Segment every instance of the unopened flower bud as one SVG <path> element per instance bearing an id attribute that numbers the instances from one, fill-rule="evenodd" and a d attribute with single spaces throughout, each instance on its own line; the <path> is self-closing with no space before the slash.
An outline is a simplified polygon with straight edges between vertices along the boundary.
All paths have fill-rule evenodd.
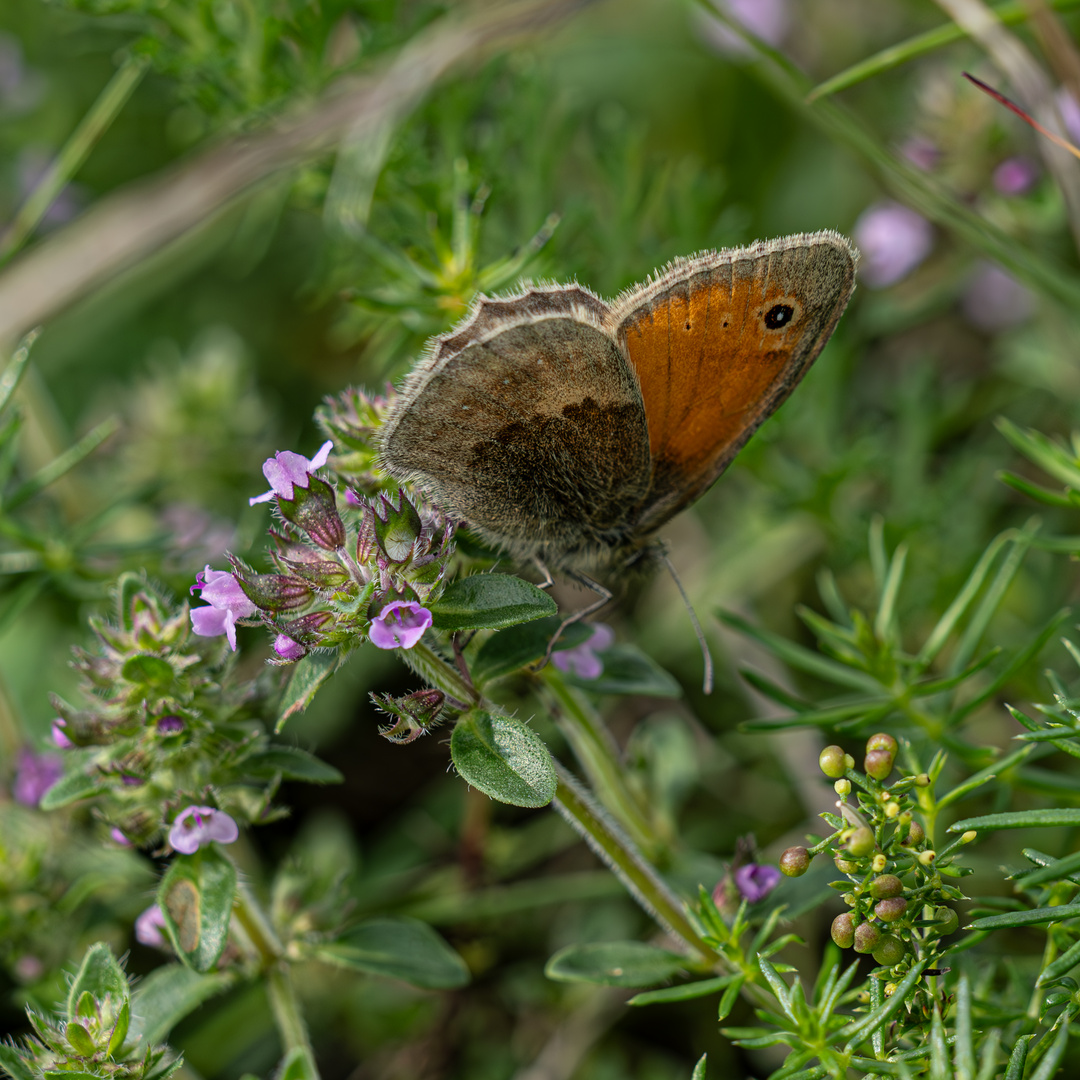
<path id="1" fill-rule="evenodd" d="M 873 958 L 880 966 L 893 967 L 902 961 L 907 952 L 907 946 L 901 939 L 891 934 L 886 934 L 881 937 L 872 951 Z"/>
<path id="2" fill-rule="evenodd" d="M 407 745 L 438 724 L 446 695 L 437 689 L 426 688 L 403 697 L 396 698 L 388 694 L 370 694 L 370 699 L 376 707 L 388 714 L 394 722 L 379 729 L 379 733 L 392 742 Z"/>
<path id="3" fill-rule="evenodd" d="M 900 808 L 898 802 L 892 801 L 885 806 L 885 815 L 887 819 L 891 820 L 899 816 L 900 812 Z"/>
<path id="4" fill-rule="evenodd" d="M 369 505 L 365 505 L 360 514 L 357 524 L 357 535 L 356 558 L 359 565 L 364 566 L 372 559 L 377 547 L 377 542 L 374 509 Z"/>
<path id="5" fill-rule="evenodd" d="M 324 639 L 324 632 L 333 624 L 334 618 L 330 611 L 316 611 L 300 617 L 282 625 L 285 635 L 293 641 L 309 648 L 319 645 Z"/>
<path id="6" fill-rule="evenodd" d="M 875 905 L 874 910 L 875 916 L 883 922 L 889 923 L 898 920 L 905 914 L 907 906 L 907 900 L 899 896 L 881 900 Z"/>
<path id="7" fill-rule="evenodd" d="M 835 855 L 834 862 L 837 870 L 845 874 L 854 874 L 858 872 L 859 868 L 858 864 L 845 859 L 842 853 Z"/>
<path id="8" fill-rule="evenodd" d="M 309 583 L 312 587 L 322 590 L 337 590 L 349 580 L 348 572 L 338 561 L 321 559 L 299 561 L 301 560 L 284 560 L 286 566 L 297 576 Z"/>
<path id="9" fill-rule="evenodd" d="M 870 855 L 874 851 L 875 843 L 873 831 L 868 826 L 860 826 L 853 831 L 847 842 L 847 849 L 850 854 L 858 858 Z"/>
<path id="10" fill-rule="evenodd" d="M 836 793 L 841 797 L 845 797 L 851 792 L 852 786 L 850 781 L 845 778 L 835 781 L 833 786 Z"/>
<path id="11" fill-rule="evenodd" d="M 925 773 L 921 773 L 916 776 L 915 781 L 917 787 L 928 787 L 931 782 L 929 775 Z"/>
<path id="12" fill-rule="evenodd" d="M 332 486 L 312 475 L 309 487 L 294 486 L 292 499 L 278 498 L 278 506 L 283 517 L 308 535 L 313 542 L 326 550 L 337 551 L 345 542 L 345 529 L 336 507 L 336 497 Z"/>
<path id="13" fill-rule="evenodd" d="M 923 842 L 925 838 L 925 832 L 921 824 L 916 820 L 912 819 L 907 836 L 900 841 L 904 847 L 914 847 Z"/>
<path id="14" fill-rule="evenodd" d="M 850 948 L 854 942 L 855 930 L 853 916 L 849 911 L 835 917 L 831 925 L 831 936 L 834 942 L 841 948 Z"/>
<path id="15" fill-rule="evenodd" d="M 930 867 L 936 858 L 936 852 L 928 849 L 919 853 L 917 857 L 919 863 L 925 867 Z"/>
<path id="16" fill-rule="evenodd" d="M 868 751 L 864 759 L 864 771 L 870 776 L 879 781 L 884 781 L 892 771 L 894 762 L 894 754 L 884 749 Z"/>
<path id="17" fill-rule="evenodd" d="M 976 830 L 967 830 L 962 834 L 960 839 L 962 844 L 968 844 L 974 841 L 978 835 Z"/>
<path id="18" fill-rule="evenodd" d="M 876 900 L 897 897 L 903 893 L 903 884 L 900 878 L 895 875 L 886 874 L 876 877 L 870 884 L 870 894 Z"/>
<path id="19" fill-rule="evenodd" d="M 156 721 L 156 725 L 158 733 L 165 736 L 169 736 L 177 734 L 183 731 L 185 726 L 183 719 L 179 716 L 170 714 L 162 716 Z"/>
<path id="20" fill-rule="evenodd" d="M 894 995 L 898 987 L 896 983 L 890 982 L 885 985 L 883 992 L 885 997 L 888 998 Z"/>
<path id="21" fill-rule="evenodd" d="M 881 938 L 881 932 L 872 923 L 863 922 L 854 930 L 854 948 L 856 952 L 865 954 L 870 953 L 876 948 Z"/>
<path id="22" fill-rule="evenodd" d="M 880 873 L 885 869 L 887 862 L 885 855 L 881 853 L 877 853 L 872 860 L 872 870 L 876 873 Z"/>
<path id="23" fill-rule="evenodd" d="M 810 865 L 810 858 L 808 850 L 804 847 L 796 846 L 785 850 L 779 858 L 779 868 L 784 875 L 790 877 L 799 877 L 806 873 Z"/>
<path id="24" fill-rule="evenodd" d="M 238 569 L 234 574 L 235 579 L 246 596 L 257 608 L 274 613 L 279 613 L 298 610 L 309 605 L 314 598 L 314 593 L 308 583 L 298 577 L 279 574 L 244 574 Z"/>
<path id="25" fill-rule="evenodd" d="M 403 493 L 399 492 L 398 505 L 394 505 L 386 496 L 382 496 L 374 517 L 374 528 L 379 547 L 390 562 L 398 564 L 408 562 L 413 555 L 416 543 L 422 533 L 422 521 L 416 509 Z"/>
<path id="26" fill-rule="evenodd" d="M 845 753 L 842 748 L 836 745 L 829 745 L 819 753 L 819 766 L 821 770 L 828 778 L 836 780 L 844 776 L 845 768 Z"/>

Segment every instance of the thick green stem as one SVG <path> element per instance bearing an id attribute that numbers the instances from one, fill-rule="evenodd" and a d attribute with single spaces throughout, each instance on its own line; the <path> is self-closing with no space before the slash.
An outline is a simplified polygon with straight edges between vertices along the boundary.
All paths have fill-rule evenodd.
<path id="1" fill-rule="evenodd" d="M 267 992 L 275 1022 L 286 1058 L 295 1051 L 300 1051 L 306 1058 L 307 1076 L 318 1079 L 319 1075 L 302 1010 L 292 982 L 289 965 L 281 961 L 267 971 Z"/>
<path id="2" fill-rule="evenodd" d="M 616 746 L 599 718 L 559 676 L 557 672 L 549 670 L 545 674 L 545 681 L 557 700 L 559 708 L 555 712 L 555 717 L 585 772 L 598 798 L 617 818 L 635 843 L 646 851 L 650 858 L 655 858 L 663 846 L 626 783 Z"/>
<path id="3" fill-rule="evenodd" d="M 93 147 L 111 125 L 144 75 L 148 61 L 143 57 L 129 57 L 121 66 L 67 141 L 58 156 L 17 213 L 0 246 L 0 261 L 4 261 L 17 251 L 35 230 L 60 192 L 83 164 Z"/>
<path id="4" fill-rule="evenodd" d="M 476 689 L 467 683 L 456 670 L 422 642 L 407 650 L 399 650 L 399 654 L 408 666 L 433 686 L 461 703 L 474 704 L 479 703 L 479 695 Z"/>

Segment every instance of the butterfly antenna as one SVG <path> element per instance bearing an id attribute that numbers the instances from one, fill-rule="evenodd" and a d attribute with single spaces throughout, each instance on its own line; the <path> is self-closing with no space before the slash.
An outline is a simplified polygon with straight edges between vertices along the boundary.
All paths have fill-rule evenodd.
<path id="1" fill-rule="evenodd" d="M 675 568 L 666 553 L 660 552 L 660 558 L 670 574 L 678 589 L 688 613 L 703 656 L 704 663 L 703 692 L 708 695 L 712 692 L 714 681 L 714 669 L 713 660 L 702 628 L 692 604 Z"/>
<path id="2" fill-rule="evenodd" d="M 1011 111 L 1017 115 L 1037 131 L 1056 145 L 1066 150 L 1076 157 L 1080 158 L 1080 150 L 1070 142 L 1044 127 L 1018 105 L 999 91 L 967 72 L 962 72 L 963 77 Z"/>

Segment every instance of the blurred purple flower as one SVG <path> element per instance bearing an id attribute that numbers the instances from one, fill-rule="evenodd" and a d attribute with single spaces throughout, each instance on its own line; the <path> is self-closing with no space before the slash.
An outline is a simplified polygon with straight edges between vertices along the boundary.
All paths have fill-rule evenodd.
<path id="1" fill-rule="evenodd" d="M 1036 308 L 1033 294 L 995 263 L 983 262 L 967 285 L 961 303 L 962 311 L 969 322 L 978 329 L 988 333 L 995 333 L 1022 322 L 1031 316 Z"/>
<path id="2" fill-rule="evenodd" d="M 738 868 L 734 875 L 735 884 L 741 896 L 751 903 L 755 903 L 766 896 L 774 889 L 781 879 L 781 873 L 777 866 L 749 863 Z"/>
<path id="3" fill-rule="evenodd" d="M 37 807 L 44 795 L 63 774 L 63 766 L 60 756 L 52 753 L 37 753 L 25 747 L 18 752 L 16 774 L 13 782 L 12 793 L 16 801 L 26 806 Z"/>
<path id="4" fill-rule="evenodd" d="M 160 515 L 161 524 L 168 533 L 169 548 L 168 557 L 173 564 L 182 561 L 186 565 L 219 559 L 232 546 L 235 530 L 231 524 L 192 504 L 179 502 L 165 506 Z"/>
<path id="5" fill-rule="evenodd" d="M 37 981 L 45 974 L 45 966 L 39 957 L 28 953 L 19 957 L 14 964 L 14 973 L 23 983 L 32 983 Z"/>
<path id="6" fill-rule="evenodd" d="M 928 255 L 933 245 L 933 231 L 930 222 L 910 208 L 894 202 L 882 202 L 868 207 L 856 221 L 853 232 L 855 241 L 862 253 L 860 277 L 871 288 L 880 288 L 896 283 L 916 268 Z"/>
<path id="7" fill-rule="evenodd" d="M 131 841 L 119 828 L 113 827 L 110 831 L 110 836 L 115 843 L 122 847 L 129 847 L 133 846 Z"/>
<path id="8" fill-rule="evenodd" d="M 165 926 L 165 919 L 159 905 L 155 904 L 142 912 L 135 920 L 135 938 L 143 945 L 155 948 L 164 948 L 167 944 L 166 939 L 162 931 Z"/>
<path id="9" fill-rule="evenodd" d="M 68 737 L 63 730 L 66 726 L 66 722 L 63 718 L 58 718 L 53 721 L 51 732 L 51 737 L 54 745 L 61 749 L 69 749 L 75 745 Z"/>
<path id="10" fill-rule="evenodd" d="M 271 490 L 261 495 L 249 498 L 249 505 L 270 501 L 275 496 L 292 501 L 294 485 L 305 489 L 309 487 L 309 476 L 325 464 L 334 443 L 329 440 L 320 447 L 314 458 L 310 459 L 291 451 L 280 451 L 264 462 L 263 469 L 264 476 L 271 485 Z"/>
<path id="11" fill-rule="evenodd" d="M 235 651 L 237 647 L 235 626 L 237 619 L 253 616 L 257 609 L 244 593 L 234 576 L 229 572 L 212 570 L 208 564 L 204 571 L 197 575 L 196 582 L 189 591 L 201 590 L 201 598 L 208 601 L 210 606 L 191 609 L 190 614 L 194 634 L 201 636 L 213 636 L 226 635 L 231 649 Z"/>
<path id="12" fill-rule="evenodd" d="M 594 680 L 603 673 L 603 662 L 598 653 L 604 652 L 614 644 L 615 636 L 614 632 L 607 624 L 597 623 L 592 625 L 592 634 L 587 640 L 575 647 L 559 651 L 553 652 L 551 660 L 555 667 L 564 672 L 569 672 L 581 679 Z"/>
<path id="13" fill-rule="evenodd" d="M 238 838 L 239 832 L 237 824 L 231 816 L 219 810 L 210 807 L 189 805 L 177 816 L 169 832 L 169 842 L 175 850 L 184 854 L 192 854 L 201 847 L 213 841 L 229 845 Z"/>
<path id="14" fill-rule="evenodd" d="M 1018 196 L 1027 193 L 1035 184 L 1039 176 L 1039 166 L 1030 158 L 1023 156 L 1015 156 L 1002 161 L 995 169 L 993 175 L 993 183 L 998 193 L 1009 196 Z"/>
<path id="15" fill-rule="evenodd" d="M 1061 88 L 1055 96 L 1055 102 L 1064 125 L 1066 134 L 1073 143 L 1080 144 L 1080 105 L 1067 89 Z"/>
<path id="16" fill-rule="evenodd" d="M 719 0 L 718 6 L 722 11 L 770 46 L 777 47 L 783 42 L 791 22 L 790 5 L 789 0 Z M 696 21 L 707 42 L 721 52 L 733 56 L 752 56 L 752 49 L 732 30 L 720 20 L 706 13 L 695 11 Z"/>
<path id="17" fill-rule="evenodd" d="M 158 718 L 156 725 L 159 734 L 169 736 L 183 731 L 185 726 L 182 718 L 178 716 L 169 714 Z"/>
<path id="18" fill-rule="evenodd" d="M 928 137 L 921 135 L 914 135 L 905 141 L 901 148 L 902 155 L 915 166 L 924 171 L 930 171 L 935 168 L 941 157 L 941 152 L 937 145 Z"/>
<path id="19" fill-rule="evenodd" d="M 372 621 L 369 633 L 370 641 L 379 649 L 410 648 L 416 645 L 424 633 L 433 623 L 432 613 L 418 603 L 409 601 L 395 601 L 386 605 Z"/>
<path id="20" fill-rule="evenodd" d="M 279 658 L 290 661 L 302 659 L 307 654 L 307 650 L 299 643 L 285 634 L 279 634 L 275 639 L 273 646 L 275 652 Z"/>

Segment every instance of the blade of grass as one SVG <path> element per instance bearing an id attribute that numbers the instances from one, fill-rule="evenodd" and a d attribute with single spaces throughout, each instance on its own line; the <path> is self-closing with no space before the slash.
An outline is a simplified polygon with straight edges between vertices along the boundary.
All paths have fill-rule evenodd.
<path id="1" fill-rule="evenodd" d="M 807 94 L 807 102 L 839 92 L 936 50 L 967 38 L 967 33 L 953 21 L 941 26 L 914 36 L 880 51 L 822 82 Z M 1013 25 L 1024 22 L 1031 16 L 1026 0 L 1013 0 L 992 9 L 1002 24 Z M 1080 7 L 1080 0 L 1049 0 L 1051 6 L 1057 11 L 1068 11 Z"/>

